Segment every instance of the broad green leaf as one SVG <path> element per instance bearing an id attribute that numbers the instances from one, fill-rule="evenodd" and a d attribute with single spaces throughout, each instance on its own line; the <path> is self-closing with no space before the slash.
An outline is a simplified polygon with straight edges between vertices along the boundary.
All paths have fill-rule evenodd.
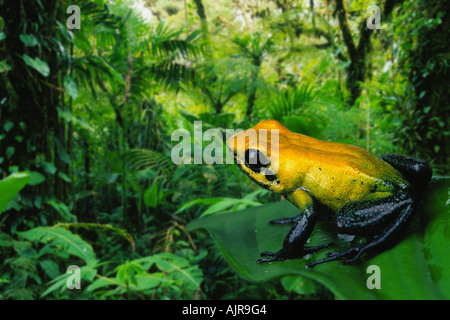
<path id="1" fill-rule="evenodd" d="M 118 286 L 122 285 L 117 281 L 119 280 L 115 279 L 112 279 L 104 277 L 97 279 L 91 284 L 86 288 L 86 292 L 89 293 L 98 289 L 113 285 Z"/>
<path id="2" fill-rule="evenodd" d="M 31 47 L 35 46 L 39 43 L 38 42 L 34 35 L 22 34 L 18 36 L 20 37 L 20 39 L 26 46 Z"/>
<path id="3" fill-rule="evenodd" d="M 77 235 L 61 227 L 38 227 L 22 232 L 18 232 L 19 235 L 30 241 L 38 241 L 45 244 L 51 243 L 54 246 L 58 247 L 68 253 L 76 256 L 84 260 L 89 265 L 96 263 L 95 254 L 91 245 L 84 241 Z"/>
<path id="4" fill-rule="evenodd" d="M 59 276 L 60 274 L 58 267 L 58 266 L 54 261 L 50 260 L 42 260 L 44 261 L 40 261 L 39 263 L 41 267 L 50 278 L 53 279 Z"/>
<path id="5" fill-rule="evenodd" d="M 137 282 L 136 289 L 139 290 L 146 290 L 151 289 L 157 286 L 162 282 L 164 281 L 167 276 L 165 274 L 161 273 L 147 273 L 149 274 L 140 275 L 135 278 L 137 278 Z"/>
<path id="6" fill-rule="evenodd" d="M 332 242 L 337 245 L 302 259 L 262 264 L 255 263 L 263 250 L 278 251 L 290 227 L 289 225 L 269 225 L 269 221 L 281 217 L 298 215 L 298 209 L 288 202 L 284 201 L 224 214 L 205 217 L 192 222 L 188 225 L 187 232 L 203 227 L 209 232 L 232 267 L 245 278 L 251 281 L 260 282 L 288 275 L 297 275 L 314 280 L 328 288 L 340 299 L 450 299 L 450 212 L 449 199 L 450 177 L 432 178 L 428 191 L 424 196 L 423 204 L 417 212 L 409 228 L 403 235 L 400 242 L 392 248 L 355 265 L 341 265 L 336 261 L 318 265 L 313 268 L 306 268 L 305 264 L 324 257 L 327 252 L 342 251 L 350 244 L 337 236 L 333 223 L 318 222 L 307 245 L 317 245 Z M 369 274 L 366 268 L 371 265 L 377 265 L 380 269 L 381 289 L 369 289 L 366 285 Z"/>
<path id="7" fill-rule="evenodd" d="M 78 87 L 75 81 L 72 76 L 68 75 L 65 75 L 64 78 L 64 86 L 68 94 L 72 99 L 76 99 L 78 96 Z"/>
<path id="8" fill-rule="evenodd" d="M 37 57 L 34 59 L 29 56 L 26 54 L 24 54 L 23 57 L 25 63 L 29 66 L 33 68 L 43 75 L 45 77 L 47 77 L 49 75 L 50 71 L 50 69 L 47 63 Z"/>
<path id="9" fill-rule="evenodd" d="M 33 186 L 41 183 L 46 180 L 45 176 L 42 174 L 38 172 L 30 172 L 30 179 L 29 184 Z"/>
<path id="10" fill-rule="evenodd" d="M 30 178 L 29 173 L 25 172 L 18 172 L 20 173 L 15 173 L 0 181 L 0 215 L 4 210 L 7 206 L 25 185 L 29 182 Z"/>

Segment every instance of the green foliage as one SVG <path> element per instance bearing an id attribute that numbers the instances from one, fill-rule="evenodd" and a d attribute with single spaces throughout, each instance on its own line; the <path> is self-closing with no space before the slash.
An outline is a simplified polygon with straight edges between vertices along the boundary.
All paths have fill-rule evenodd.
<path id="1" fill-rule="evenodd" d="M 89 266 L 96 265 L 96 260 L 94 252 L 91 246 L 84 241 L 77 235 L 72 234 L 71 232 L 62 228 L 42 227 L 37 227 L 17 234 L 20 236 L 30 241 L 39 241 L 46 245 L 39 251 L 44 253 L 52 251 L 61 256 L 73 255 L 81 259 Z"/>
<path id="2" fill-rule="evenodd" d="M 30 181 L 30 174 L 25 172 L 19 172 L 15 173 L 0 181 L 0 216 L 8 205 L 25 185 Z"/>
<path id="3" fill-rule="evenodd" d="M 25 9 L 21 1 L 0 2 L 0 148 L 0 259 L 0 299 L 327 299 L 334 294 L 314 280 L 289 274 L 263 283 L 251 283 L 235 273 L 208 234 L 186 232 L 186 225 L 199 217 L 224 219 L 235 211 L 257 212 L 281 197 L 258 187 L 232 165 L 174 165 L 170 156 L 174 144 L 170 136 L 175 129 L 186 128 L 194 138 L 193 121 L 202 121 L 203 130 L 218 129 L 225 136 L 225 129 L 246 129 L 267 118 L 278 119 L 293 131 L 327 140 L 358 145 L 376 154 L 401 153 L 423 157 L 432 163 L 435 173 L 448 174 L 448 94 L 447 18 L 442 0 L 425 1 L 413 0 L 382 3 L 382 29 L 364 32 L 368 1 L 343 2 L 350 34 L 343 32 L 336 6 L 336 2 L 261 0 L 256 6 L 240 1 L 146 1 L 145 8 L 130 0 L 77 0 L 82 16 L 81 29 L 67 29 L 67 2 L 50 1 L 31 1 Z M 83 290 L 67 290 L 67 265 L 80 265 Z M 438 267 L 446 265 L 445 255 L 438 255 L 442 260 L 432 261 L 432 274 L 439 275 Z M 352 41 L 364 57 L 363 63 L 350 57 Z M 350 96 L 356 100 L 351 106 L 347 102 Z"/>
<path id="4" fill-rule="evenodd" d="M 449 118 L 449 90 L 450 86 L 447 80 L 450 74 L 450 68 L 447 39 L 450 34 L 449 29 L 450 25 L 448 12 L 444 9 L 445 5 L 443 1 L 405 1 L 398 13 L 393 30 L 394 34 L 399 37 L 399 45 L 400 49 L 397 54 L 399 61 L 399 72 L 410 80 L 405 87 L 405 94 L 402 100 L 397 100 L 396 111 L 401 119 L 398 123 L 396 139 L 404 145 L 403 149 L 405 153 L 413 154 L 434 163 L 437 171 L 442 174 L 448 174 L 448 140 L 450 135 Z"/>
<path id="5" fill-rule="evenodd" d="M 308 243 L 313 246 L 332 242 L 337 246 L 309 256 L 307 258 L 260 265 L 256 263 L 261 250 L 277 251 L 290 227 L 285 225 L 273 226 L 269 225 L 269 221 L 278 218 L 298 215 L 297 208 L 285 201 L 223 215 L 216 215 L 194 221 L 188 225 L 188 231 L 203 227 L 209 231 L 229 263 L 244 277 L 252 281 L 267 281 L 276 277 L 291 275 L 296 275 L 301 277 L 283 278 L 283 284 L 289 291 L 296 290 L 302 293 L 310 292 L 314 288 L 307 278 L 326 286 L 338 299 L 448 299 L 450 294 L 448 265 L 450 261 L 448 248 L 450 219 L 448 207 L 450 182 L 450 178 L 435 178 L 430 185 L 430 189 L 424 199 L 424 204 L 417 214 L 405 237 L 393 248 L 357 265 L 347 265 L 341 266 L 336 262 L 325 263 L 310 269 L 305 269 L 305 263 L 320 259 L 327 252 L 348 248 L 350 244 L 336 235 L 331 227 L 323 223 L 318 225 Z M 381 270 L 381 290 L 369 290 L 366 286 L 367 275 L 366 270 L 369 265 L 378 265 Z"/>
<path id="6" fill-rule="evenodd" d="M 233 198 L 219 197 L 213 198 L 197 199 L 189 201 L 180 206 L 180 208 L 173 214 L 178 214 L 186 210 L 195 205 L 209 205 L 209 208 L 204 211 L 200 216 L 200 217 L 208 215 L 231 211 L 237 211 L 243 209 L 247 207 L 252 207 L 259 206 L 262 204 L 254 200 L 255 197 L 267 195 L 268 191 L 266 190 L 257 190 L 247 195 L 241 199 Z"/>

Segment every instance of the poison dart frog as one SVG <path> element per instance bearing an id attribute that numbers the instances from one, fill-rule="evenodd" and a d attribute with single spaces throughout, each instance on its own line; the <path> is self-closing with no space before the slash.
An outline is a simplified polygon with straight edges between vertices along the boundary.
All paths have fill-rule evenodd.
<path id="1" fill-rule="evenodd" d="M 227 145 L 241 170 L 261 186 L 282 195 L 301 210 L 299 215 L 270 221 L 271 225 L 289 223 L 294 224 L 285 238 L 281 249 L 275 252 L 263 251 L 257 263 L 288 260 L 302 257 L 333 245 L 332 243 L 315 246 L 306 245 L 316 222 L 330 214 L 340 234 L 364 236 L 365 241 L 342 252 L 329 252 L 325 258 L 307 264 L 307 268 L 329 261 L 340 260 L 342 264 L 356 263 L 367 252 L 379 252 L 392 245 L 397 236 L 409 223 L 420 199 L 420 195 L 431 179 L 432 170 L 426 162 L 401 155 L 385 155 L 380 158 L 359 147 L 345 144 L 323 141 L 290 131 L 279 122 L 274 120 L 265 120 L 250 129 L 236 133 L 228 139 Z"/>

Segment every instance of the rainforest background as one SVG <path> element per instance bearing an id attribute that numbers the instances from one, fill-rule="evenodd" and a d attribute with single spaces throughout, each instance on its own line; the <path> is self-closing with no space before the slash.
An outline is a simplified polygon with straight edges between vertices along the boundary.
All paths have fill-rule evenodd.
<path id="1" fill-rule="evenodd" d="M 246 129 L 265 119 L 277 119 L 291 130 L 320 139 L 358 145 L 377 155 L 389 153 L 405 154 L 429 161 L 436 175 L 448 175 L 450 74 L 449 57 L 450 21 L 448 0 L 396 0 L 374 1 L 352 0 L 145 0 L 15 1 L 0 0 L 0 174 L 3 179 L 0 188 L 0 299 L 328 299 L 334 296 L 328 289 L 309 279 L 290 275 L 262 283 L 252 283 L 239 276 L 228 264 L 207 232 L 186 232 L 186 225 L 201 216 L 239 210 L 281 200 L 278 196 L 260 188 L 233 165 L 197 164 L 176 165 L 171 161 L 172 131 L 182 128 L 193 132 L 194 121 L 202 121 L 203 129 Z M 68 290 L 66 268 L 71 265 L 81 266 L 82 290 Z M 380 29 L 367 28 L 367 20 L 376 12 L 367 9 L 373 4 L 379 7 Z M 81 20 L 79 30 L 70 28 L 74 12 L 66 10 L 71 5 L 78 6 Z"/>

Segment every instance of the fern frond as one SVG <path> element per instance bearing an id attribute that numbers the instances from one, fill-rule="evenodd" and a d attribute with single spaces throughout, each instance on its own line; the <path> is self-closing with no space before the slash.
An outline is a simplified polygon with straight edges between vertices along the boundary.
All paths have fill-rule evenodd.
<path id="1" fill-rule="evenodd" d="M 125 152 L 124 155 L 126 158 L 127 162 L 133 169 L 138 170 L 148 170 L 152 169 L 173 170 L 173 164 L 171 158 L 164 154 L 160 152 L 152 150 L 142 149 L 130 149 Z"/>

